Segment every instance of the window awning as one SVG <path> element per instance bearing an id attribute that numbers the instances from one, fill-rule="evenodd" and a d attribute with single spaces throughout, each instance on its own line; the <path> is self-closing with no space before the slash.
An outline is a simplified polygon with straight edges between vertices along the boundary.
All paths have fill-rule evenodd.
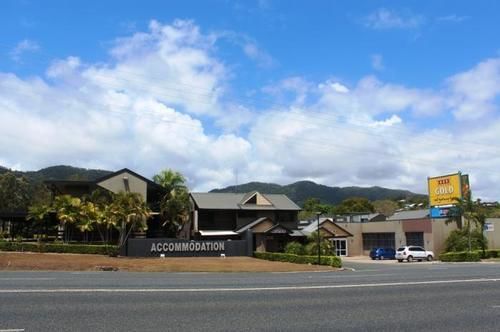
<path id="1" fill-rule="evenodd" d="M 199 232 L 201 236 L 230 236 L 241 235 L 233 231 L 217 230 L 200 230 Z"/>

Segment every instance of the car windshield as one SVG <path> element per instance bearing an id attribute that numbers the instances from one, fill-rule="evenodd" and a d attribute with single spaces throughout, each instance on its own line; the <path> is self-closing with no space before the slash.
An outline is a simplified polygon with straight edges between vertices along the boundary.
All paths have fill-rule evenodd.
<path id="1" fill-rule="evenodd" d="M 404 251 L 405 249 L 405 247 L 401 247 L 396 250 L 398 251 Z"/>

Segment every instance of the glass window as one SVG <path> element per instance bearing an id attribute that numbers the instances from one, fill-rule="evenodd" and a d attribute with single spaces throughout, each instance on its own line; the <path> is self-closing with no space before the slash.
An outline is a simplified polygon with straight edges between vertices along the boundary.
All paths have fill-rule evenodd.
<path id="1" fill-rule="evenodd" d="M 373 248 L 381 247 L 384 248 L 395 248 L 395 233 L 363 233 L 363 250 L 370 250 Z"/>

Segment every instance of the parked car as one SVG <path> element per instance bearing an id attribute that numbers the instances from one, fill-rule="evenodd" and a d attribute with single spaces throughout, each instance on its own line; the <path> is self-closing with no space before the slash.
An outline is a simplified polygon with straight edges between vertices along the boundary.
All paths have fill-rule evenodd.
<path id="1" fill-rule="evenodd" d="M 370 251 L 369 255 L 372 259 L 373 260 L 377 259 L 381 260 L 388 259 L 394 259 L 396 253 L 395 249 L 391 248 L 374 248 Z"/>
<path id="2" fill-rule="evenodd" d="M 424 260 L 431 261 L 434 259 L 434 253 L 431 251 L 426 251 L 423 247 L 417 246 L 404 246 L 397 249 L 396 254 L 396 258 L 400 263 L 404 260 L 411 262 L 415 260 L 422 261 Z"/>

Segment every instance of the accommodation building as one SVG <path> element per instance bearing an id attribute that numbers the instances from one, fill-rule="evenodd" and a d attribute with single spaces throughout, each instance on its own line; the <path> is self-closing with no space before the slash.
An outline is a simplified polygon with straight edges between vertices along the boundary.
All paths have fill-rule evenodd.
<path id="1" fill-rule="evenodd" d="M 147 237 L 161 237 L 163 234 L 159 220 L 160 202 L 165 193 L 164 188 L 147 178 L 127 168 L 122 169 L 95 180 L 83 181 L 59 180 L 51 180 L 45 181 L 47 188 L 52 191 L 53 196 L 62 195 L 69 195 L 81 198 L 86 195 L 90 195 L 94 191 L 98 189 L 112 193 L 127 192 L 138 193 L 148 205 L 153 213 L 148 221 Z"/>
<path id="2" fill-rule="evenodd" d="M 280 251 L 291 238 L 293 233 L 298 227 L 298 213 L 301 209 L 285 195 L 277 194 L 263 194 L 255 191 L 248 193 L 190 193 L 191 213 L 190 229 L 192 238 L 199 239 L 243 239 L 243 234 L 249 231 L 253 233 L 254 248 L 259 251 Z"/>

